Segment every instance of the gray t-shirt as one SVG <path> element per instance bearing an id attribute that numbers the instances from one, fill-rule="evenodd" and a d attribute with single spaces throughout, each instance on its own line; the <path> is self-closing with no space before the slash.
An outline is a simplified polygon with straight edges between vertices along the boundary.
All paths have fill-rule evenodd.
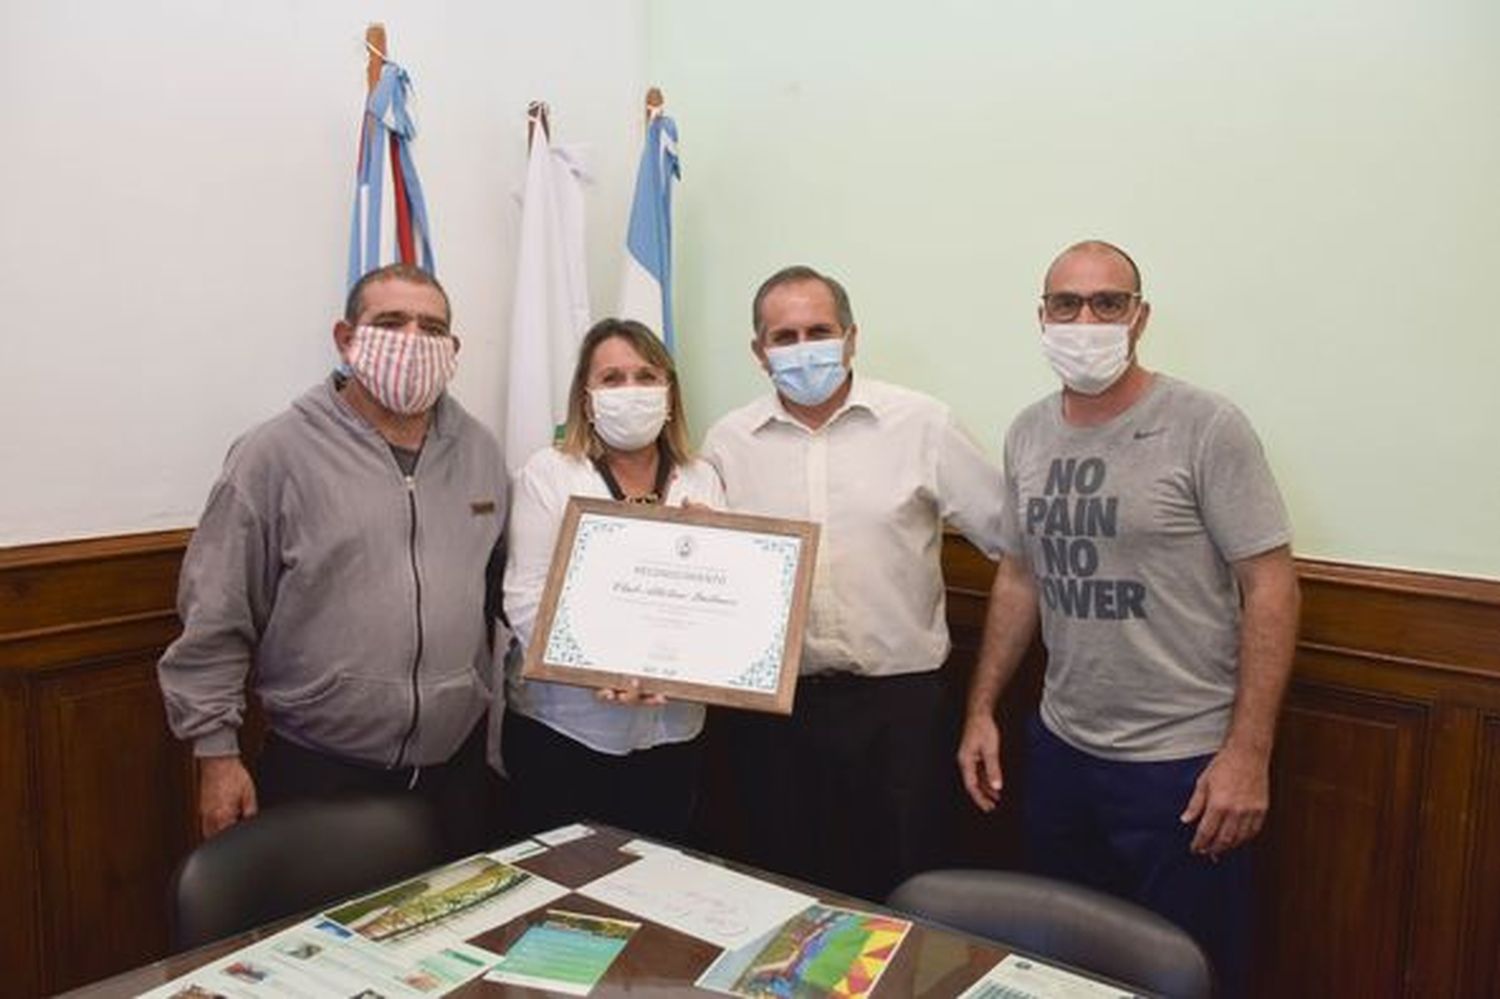
<path id="1" fill-rule="evenodd" d="M 1021 412 L 1005 436 L 1006 505 L 1002 549 L 1025 560 L 1036 577 L 1048 663 L 1041 712 L 1047 728 L 1077 748 L 1108 758 L 1140 761 L 1178 759 L 1217 751 L 1223 742 L 1236 689 L 1240 598 L 1231 563 L 1289 543 L 1291 534 L 1285 509 L 1257 438 L 1241 411 L 1218 396 L 1158 373 L 1143 399 L 1103 426 L 1079 428 L 1063 421 L 1060 394 L 1051 395 Z"/>

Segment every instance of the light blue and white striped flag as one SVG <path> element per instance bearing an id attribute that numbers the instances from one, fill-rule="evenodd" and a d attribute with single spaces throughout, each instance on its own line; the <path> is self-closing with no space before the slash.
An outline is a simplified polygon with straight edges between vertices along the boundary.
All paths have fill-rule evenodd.
<path id="1" fill-rule="evenodd" d="M 648 125 L 640 160 L 626 239 L 626 249 L 619 304 L 619 317 L 643 322 L 662 338 L 669 351 L 675 351 L 675 337 L 672 313 L 672 245 L 671 200 L 673 183 L 680 177 L 676 124 L 669 116 L 657 113 Z"/>
<path id="2" fill-rule="evenodd" d="M 362 123 L 348 258 L 348 284 L 351 288 L 363 275 L 382 265 L 382 250 L 389 251 L 387 258 L 418 266 L 430 273 L 436 273 L 424 195 L 410 148 L 417 132 L 407 106 L 412 88 L 407 70 L 389 60 L 384 60 L 378 82 L 368 96 Z M 383 195 L 383 178 L 388 144 L 392 171 L 392 200 L 389 207 L 396 226 L 388 246 L 382 239 L 382 219 L 387 207 Z"/>

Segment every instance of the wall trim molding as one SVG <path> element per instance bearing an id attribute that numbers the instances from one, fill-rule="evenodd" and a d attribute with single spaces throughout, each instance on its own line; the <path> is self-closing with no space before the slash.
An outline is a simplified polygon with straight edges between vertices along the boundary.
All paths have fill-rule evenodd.
<path id="1" fill-rule="evenodd" d="M 1439 596 L 1444 599 L 1469 602 L 1500 609 L 1500 579 L 1493 579 L 1336 561 L 1323 559 L 1297 558 L 1299 576 L 1303 581 L 1354 585 L 1365 589 L 1410 595 Z"/>
<path id="2" fill-rule="evenodd" d="M 147 553 L 184 550 L 193 533 L 192 527 L 168 530 L 103 536 L 7 547 L 0 547 L 0 572 L 40 565 L 55 565 L 136 556 Z"/>
<path id="3" fill-rule="evenodd" d="M 126 649 L 133 650 L 171 642 L 179 627 L 175 607 L 178 571 L 192 531 L 173 530 L 31 545 L 0 549 L 0 678 L 16 670 L 55 671 L 69 668 Z"/>
<path id="4" fill-rule="evenodd" d="M 1500 675 L 1500 580 L 1338 562 L 1322 559 L 1296 559 L 1305 599 L 1298 644 L 1309 649 L 1378 659 L 1389 664 L 1436 669 L 1481 677 Z M 0 649 L 21 644 L 42 643 L 105 629 L 169 627 L 175 615 L 176 573 L 193 530 L 185 528 L 0 548 Z M 1448 635 L 1403 636 L 1400 617 L 1386 621 L 1389 641 L 1352 640 L 1339 594 L 1355 593 L 1433 602 Z M 170 594 L 143 593 L 134 585 L 117 594 L 102 593 L 73 607 L 66 599 L 78 580 L 67 580 L 51 594 L 43 576 L 69 570 L 132 562 L 150 564 L 152 581 L 159 584 L 170 575 Z M 961 535 L 945 536 L 942 558 L 950 596 L 986 599 L 994 565 Z M 40 622 L 34 615 L 36 602 L 50 598 L 53 606 Z M 13 664 L 9 655 L 0 660 L 0 668 Z M 1412 637 L 1420 637 L 1425 644 L 1414 649 Z M 112 599 L 129 593 L 135 600 Z M 1438 648 L 1426 640 L 1439 637 Z"/>

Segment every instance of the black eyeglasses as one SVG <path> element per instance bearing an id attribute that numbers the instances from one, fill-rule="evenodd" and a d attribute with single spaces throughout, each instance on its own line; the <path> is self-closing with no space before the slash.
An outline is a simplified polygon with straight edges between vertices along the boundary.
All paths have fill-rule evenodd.
<path id="1" fill-rule="evenodd" d="M 1107 322 L 1113 322 L 1124 318 L 1135 301 L 1142 297 L 1139 292 L 1114 291 L 1101 291 L 1088 295 L 1071 292 L 1055 292 L 1042 295 L 1045 318 L 1061 322 L 1071 322 L 1080 315 L 1085 303 L 1097 319 Z"/>

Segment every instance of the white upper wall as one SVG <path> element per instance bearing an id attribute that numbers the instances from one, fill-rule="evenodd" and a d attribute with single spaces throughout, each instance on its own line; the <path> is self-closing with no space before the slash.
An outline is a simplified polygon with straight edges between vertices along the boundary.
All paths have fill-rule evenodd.
<path id="1" fill-rule="evenodd" d="M 596 313 L 612 307 L 640 133 L 646 27 L 641 2 L 340 2 L 159 0 L 150 4 L 75 1 L 0 4 L 0 84 L 8 96 L 4 149 L 0 156 L 0 297 L 8 307 L 0 357 L 0 545 L 193 525 L 230 442 L 321 378 L 335 361 L 329 331 L 342 307 L 354 166 L 365 80 L 364 30 L 371 20 L 387 23 L 392 57 L 407 67 L 415 84 L 416 160 L 427 195 L 439 275 L 451 294 L 463 345 L 454 393 L 486 424 L 499 430 L 528 100 L 542 97 L 552 103 L 555 142 L 583 145 L 596 182 L 589 192 L 590 272 Z"/>
<path id="2" fill-rule="evenodd" d="M 292 0 L 0 3 L 0 81 L 9 97 L 1 165 L 0 292 L 9 309 L 0 360 L 0 545 L 194 524 L 229 442 L 323 376 L 333 359 L 328 333 L 342 297 L 367 21 L 383 20 L 416 85 L 417 159 L 431 207 L 439 266 L 465 340 L 455 392 L 489 426 L 499 427 L 527 100 L 550 99 L 560 140 L 591 146 L 590 264 L 596 313 L 613 305 L 645 83 L 660 82 L 682 129 L 677 245 L 680 358 L 694 428 L 766 388 L 747 351 L 749 295 L 772 268 L 800 259 L 845 278 L 862 328 L 859 369 L 947 398 L 992 454 L 1013 414 L 1054 384 L 1035 346 L 1034 300 L 1044 264 L 1064 243 L 1094 234 L 1123 243 L 1141 260 L 1154 310 L 1144 361 L 1231 396 L 1259 428 L 1292 508 L 1299 554 L 1500 577 L 1500 337 L 1485 307 L 1500 266 L 1500 5 L 1490 0 L 1076 0 L 1065 4 L 928 0 L 923 3 L 655 0 L 296 2 Z"/>
<path id="3" fill-rule="evenodd" d="M 1114 240 L 1136 255 L 1154 311 L 1141 351 L 1144 363 L 1229 395 L 1259 429 L 1290 506 L 1300 555 L 1500 577 L 1500 332 L 1489 308 L 1500 269 L 1500 8 L 1493 0 L 1080 0 L 1062 3 L 929 0 L 919 3 L 651 0 L 650 67 L 680 122 L 682 162 L 677 245 L 680 362 L 696 427 L 768 387 L 749 355 L 749 302 L 757 283 L 779 266 L 800 261 L 829 270 L 848 284 L 860 328 L 858 369 L 944 397 L 993 455 L 1014 414 L 1056 385 L 1038 350 L 1035 313 L 1043 270 L 1059 248 L 1087 236 Z"/>

